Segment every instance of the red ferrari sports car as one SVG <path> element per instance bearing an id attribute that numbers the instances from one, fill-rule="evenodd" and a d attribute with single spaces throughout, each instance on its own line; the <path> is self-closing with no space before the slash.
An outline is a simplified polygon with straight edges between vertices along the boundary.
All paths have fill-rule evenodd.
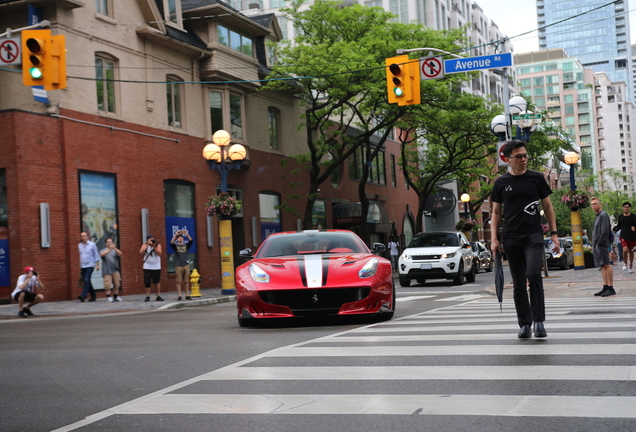
<path id="1" fill-rule="evenodd" d="M 390 260 L 374 255 L 384 250 L 384 244 L 375 243 L 372 252 L 354 232 L 343 230 L 308 230 L 300 232 L 286 232 L 273 234 L 267 237 L 253 257 L 249 248 L 241 251 L 240 256 L 250 260 L 236 269 L 236 285 L 238 321 L 241 326 L 246 326 L 267 318 L 308 317 L 339 315 L 368 315 L 387 320 L 393 318 L 395 307 L 395 291 Z"/>

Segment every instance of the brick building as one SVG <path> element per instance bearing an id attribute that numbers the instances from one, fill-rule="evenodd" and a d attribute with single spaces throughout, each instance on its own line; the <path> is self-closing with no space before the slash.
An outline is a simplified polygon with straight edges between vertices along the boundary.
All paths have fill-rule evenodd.
<path id="1" fill-rule="evenodd" d="M 26 265 L 34 266 L 46 283 L 45 300 L 73 299 L 80 293 L 78 245 L 80 231 L 87 230 L 100 249 L 106 237 L 114 237 L 122 254 L 123 295 L 143 292 L 142 258 L 138 251 L 148 232 L 165 245 L 175 229 L 188 228 L 196 242 L 191 264 L 202 276 L 202 287 L 220 287 L 220 263 L 217 219 L 207 217 L 203 206 L 207 197 L 218 192 L 221 178 L 202 157 L 202 149 L 217 129 L 230 131 L 233 143 L 243 144 L 249 153 L 240 170 L 231 170 L 228 177 L 229 191 L 243 200 L 244 208 L 233 220 L 234 249 L 257 248 L 269 231 L 296 230 L 300 220 L 290 212 L 275 208 L 284 201 L 303 212 L 305 200 L 286 200 L 287 195 L 307 193 L 291 184 L 308 180 L 303 171 L 293 174 L 294 165 L 280 166 L 285 157 L 306 152 L 304 131 L 296 129 L 302 109 L 301 101 L 288 92 L 258 91 L 267 70 L 266 40 L 280 40 L 280 30 L 273 14 L 246 17 L 221 1 L 138 0 L 131 2 L 96 1 L 0 1 L 0 28 L 21 29 L 36 20 L 50 20 L 52 33 L 66 35 L 68 84 L 65 90 L 49 91 L 44 102 L 35 99 L 31 88 L 22 85 L 21 66 L 0 65 L 0 284 L 0 299 L 7 302 L 16 280 Z M 417 196 L 406 188 L 398 163 L 399 145 L 387 141 L 375 177 L 366 190 L 375 210 L 367 242 L 386 241 L 391 233 L 411 238 L 415 220 L 408 209 L 416 209 Z M 333 181 L 322 185 L 315 209 L 316 226 L 334 228 L 334 206 L 340 227 L 353 228 L 358 197 L 354 163 L 347 163 Z M 168 246 L 162 259 L 162 292 L 175 291 Z M 94 272 L 95 286 L 101 286 L 101 272 Z M 355 214 L 347 224 L 342 212 Z"/>

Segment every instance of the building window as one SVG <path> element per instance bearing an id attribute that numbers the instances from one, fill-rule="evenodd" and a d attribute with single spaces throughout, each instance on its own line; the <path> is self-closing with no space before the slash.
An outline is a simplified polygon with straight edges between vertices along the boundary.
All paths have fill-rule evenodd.
<path id="1" fill-rule="evenodd" d="M 174 235 L 178 230 L 186 230 L 192 239 L 193 244 L 188 250 L 188 257 L 190 270 L 198 268 L 197 255 L 197 243 L 194 196 L 194 183 L 176 179 L 164 180 L 165 230 L 165 241 L 164 252 L 168 258 L 168 273 L 175 273 L 174 252 L 170 245 L 170 241 Z"/>
<path id="2" fill-rule="evenodd" d="M 177 128 L 182 128 L 181 119 L 181 84 L 178 83 L 180 79 L 171 77 L 167 77 L 167 103 L 168 125 Z"/>
<path id="3" fill-rule="evenodd" d="M 101 15 L 110 16 L 109 0 L 96 0 L 96 12 Z"/>
<path id="4" fill-rule="evenodd" d="M 181 0 L 164 0 L 164 12 L 165 18 L 168 22 L 181 28 L 182 28 L 182 21 Z"/>
<path id="5" fill-rule="evenodd" d="M 115 71 L 116 63 L 114 60 L 98 56 L 95 58 L 96 76 L 96 83 L 98 110 L 103 112 L 116 113 L 116 102 Z"/>
<path id="6" fill-rule="evenodd" d="M 396 166 L 395 155 L 390 155 L 391 176 L 391 178 L 393 187 L 396 187 L 397 183 L 396 178 Z"/>
<path id="7" fill-rule="evenodd" d="M 223 129 L 229 131 L 232 138 L 243 140 L 243 124 L 242 120 L 243 116 L 242 96 L 227 91 L 209 90 L 210 117 L 211 123 L 211 135 L 217 131 Z"/>
<path id="8" fill-rule="evenodd" d="M 341 183 L 342 175 L 342 164 L 340 164 L 331 172 L 330 176 L 330 180 L 332 185 L 334 189 L 338 189 Z"/>
<path id="9" fill-rule="evenodd" d="M 282 231 L 281 217 L 280 212 L 280 196 L 278 193 L 269 191 L 261 191 L 259 194 L 259 204 L 261 233 L 261 241 L 263 241 L 271 234 Z"/>
<path id="10" fill-rule="evenodd" d="M 270 0 L 270 8 L 278 8 L 285 7 L 286 5 L 286 1 L 284 0 Z"/>
<path id="11" fill-rule="evenodd" d="M 279 126 L 280 112 L 277 108 L 269 107 L 268 110 L 268 122 L 269 144 L 269 148 L 272 150 L 279 150 L 279 136 L 280 130 Z"/>
<path id="12" fill-rule="evenodd" d="M 371 183 L 386 185 L 385 160 L 385 153 L 380 151 L 374 160 L 366 162 L 369 168 L 368 173 L 368 182 Z M 366 147 L 360 146 L 349 158 L 349 177 L 353 180 L 360 180 L 362 176 L 363 165 L 365 162 Z"/>
<path id="13" fill-rule="evenodd" d="M 239 33 L 217 24 L 218 36 L 218 40 L 220 44 L 227 46 L 234 50 L 253 57 L 253 44 L 252 39 Z"/>

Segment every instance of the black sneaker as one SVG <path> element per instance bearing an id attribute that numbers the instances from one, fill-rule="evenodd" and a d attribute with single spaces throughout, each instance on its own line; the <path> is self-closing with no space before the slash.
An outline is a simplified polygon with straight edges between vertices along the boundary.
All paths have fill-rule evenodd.
<path id="1" fill-rule="evenodd" d="M 191 300 L 191 297 L 190 296 L 186 296 L 185 300 L 186 299 L 187 300 Z"/>
<path id="2" fill-rule="evenodd" d="M 24 307 L 22 311 L 27 315 L 30 316 L 34 316 L 34 315 L 29 308 L 25 307 Z"/>
<path id="3" fill-rule="evenodd" d="M 607 290 L 607 286 L 603 286 L 603 288 L 599 291 L 595 293 L 594 292 L 594 296 L 602 296 Z"/>
<path id="4" fill-rule="evenodd" d="M 164 300 L 161 296 L 157 296 L 156 301 L 164 301 Z"/>
<path id="5" fill-rule="evenodd" d="M 180 295 L 177 300 L 180 301 L 182 300 L 182 298 Z"/>
<path id="6" fill-rule="evenodd" d="M 150 297 L 147 296 L 144 301 L 147 302 L 151 301 L 150 300 Z"/>
<path id="7" fill-rule="evenodd" d="M 605 292 L 601 294 L 601 297 L 604 297 L 616 295 L 614 288 L 608 288 Z"/>
<path id="8" fill-rule="evenodd" d="M 18 314 L 19 317 L 23 318 L 27 318 L 27 314 L 25 312 L 21 311 L 19 311 Z"/>

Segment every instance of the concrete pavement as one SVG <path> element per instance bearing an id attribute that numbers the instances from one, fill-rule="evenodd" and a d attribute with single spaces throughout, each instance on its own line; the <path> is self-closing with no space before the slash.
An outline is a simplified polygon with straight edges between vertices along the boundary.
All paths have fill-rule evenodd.
<path id="1" fill-rule="evenodd" d="M 74 300 L 53 302 L 43 302 L 33 307 L 32 312 L 36 315 L 25 319 L 18 317 L 18 308 L 17 303 L 6 305 L 0 305 L 0 320 L 25 320 L 41 317 L 86 315 L 93 314 L 118 313 L 149 311 L 157 311 L 235 301 L 236 295 L 221 295 L 221 288 L 200 289 L 200 297 L 192 297 L 192 300 L 185 300 L 177 301 L 177 292 L 167 292 L 160 295 L 165 301 L 156 301 L 156 296 L 152 293 L 149 302 L 145 302 L 145 294 L 122 295 L 123 301 L 110 303 L 104 298 L 99 298 L 94 302 Z"/>

